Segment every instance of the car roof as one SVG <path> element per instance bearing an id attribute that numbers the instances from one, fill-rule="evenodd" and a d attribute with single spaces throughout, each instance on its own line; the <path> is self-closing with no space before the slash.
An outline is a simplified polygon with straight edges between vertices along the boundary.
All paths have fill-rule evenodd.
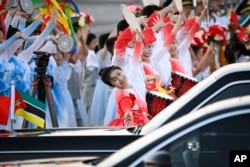
<path id="1" fill-rule="evenodd" d="M 194 97 L 198 95 L 202 92 L 207 88 L 212 85 L 215 81 L 219 80 L 228 75 L 231 75 L 235 73 L 235 74 L 241 72 L 250 72 L 250 62 L 245 62 L 243 63 L 236 63 L 227 65 L 222 67 L 216 71 L 214 72 L 208 77 L 200 82 L 187 92 L 180 97 L 174 102 L 168 106 L 158 114 L 148 123 L 141 129 L 141 133 L 139 134 L 143 135 L 147 134 L 163 125 L 169 119 L 175 114 L 182 108 L 184 104 L 191 102 Z M 194 108 L 191 110 L 193 111 L 197 109 L 198 108 Z M 191 111 L 187 111 L 187 112 L 191 112 Z"/>
<path id="2" fill-rule="evenodd" d="M 250 114 L 250 95 L 246 95 L 248 96 L 237 97 L 219 101 L 212 104 L 206 106 L 194 112 L 189 113 L 171 122 L 148 134 L 140 138 L 124 147 L 117 152 L 108 157 L 98 165 L 98 167 L 107 166 L 105 165 L 113 163 L 115 164 L 122 160 L 119 158 L 126 158 L 127 153 L 131 154 L 143 148 L 147 145 L 151 143 L 152 139 L 156 140 L 161 138 L 162 137 L 167 135 L 171 136 L 176 130 L 181 129 L 186 126 L 193 122 L 195 122 L 198 120 L 205 119 L 212 116 L 227 113 L 232 115 L 237 113 L 238 112 L 233 113 L 234 110 L 242 108 L 247 109 L 245 112 Z"/>

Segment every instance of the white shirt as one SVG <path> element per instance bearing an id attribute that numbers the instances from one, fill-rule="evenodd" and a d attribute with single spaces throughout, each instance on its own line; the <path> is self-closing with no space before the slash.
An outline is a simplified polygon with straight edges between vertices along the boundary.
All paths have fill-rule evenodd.
<path id="1" fill-rule="evenodd" d="M 88 70 L 92 71 L 96 68 L 98 68 L 99 70 L 100 66 L 99 60 L 96 54 L 93 50 L 88 50 L 88 55 L 86 59 L 86 66 Z"/>

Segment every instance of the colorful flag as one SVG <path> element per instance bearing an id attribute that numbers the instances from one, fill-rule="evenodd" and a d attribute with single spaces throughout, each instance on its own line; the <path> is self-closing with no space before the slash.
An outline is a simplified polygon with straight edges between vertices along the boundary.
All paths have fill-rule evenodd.
<path id="1" fill-rule="evenodd" d="M 0 124 L 5 125 L 7 125 L 9 116 L 10 101 L 10 97 L 8 96 L 0 96 L 0 104 L 1 102 L 0 109 Z"/>
<path id="2" fill-rule="evenodd" d="M 28 121 L 41 128 L 44 128 L 45 124 L 45 114 L 46 106 L 44 103 L 33 97 L 18 90 L 15 90 L 15 115 L 21 116 Z"/>

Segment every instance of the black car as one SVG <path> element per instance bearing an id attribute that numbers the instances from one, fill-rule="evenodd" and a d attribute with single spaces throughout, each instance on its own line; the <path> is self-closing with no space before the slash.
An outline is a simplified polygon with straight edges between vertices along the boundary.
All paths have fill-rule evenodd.
<path id="1" fill-rule="evenodd" d="M 141 167 L 145 165 L 145 161 L 149 165 L 154 165 L 165 162 L 170 162 L 173 167 L 225 167 L 230 165 L 233 166 L 237 166 L 237 162 L 242 164 L 239 166 L 247 166 L 250 160 L 244 159 L 245 162 L 235 161 L 235 156 L 244 154 L 246 157 L 250 156 L 250 128 L 249 130 L 250 122 L 249 123 L 250 115 L 250 95 L 246 96 L 236 97 L 211 104 L 200 109 L 195 112 L 189 113 L 184 116 L 173 121 L 125 146 L 115 153 L 106 158 L 102 158 L 87 156 L 72 156 L 67 158 L 63 155 L 59 158 L 46 158 L 32 159 L 21 161 L 12 161 L 0 162 L 0 165 L 5 164 L 19 166 L 24 165 L 28 167 L 32 167 L 36 165 L 61 166 L 98 167 L 124 167 Z M 169 154 L 169 161 L 166 156 L 163 159 L 155 154 L 160 152 L 164 151 Z"/>
<path id="2" fill-rule="evenodd" d="M 236 155 L 244 155 L 248 158 L 250 154 L 250 96 L 243 96 L 220 101 L 209 105 L 194 112 L 190 113 L 167 124 L 161 127 L 155 131 L 142 137 L 113 154 L 101 162 L 94 165 L 98 167 L 106 167 L 110 166 L 115 167 L 127 166 L 136 167 L 143 166 L 145 161 L 146 163 L 148 158 L 155 163 L 160 159 L 149 157 L 159 151 L 166 151 L 170 157 L 172 167 L 222 167 L 237 166 L 237 161 L 239 166 L 249 166 L 249 160 L 244 164 L 242 160 L 235 161 Z"/>
<path id="3" fill-rule="evenodd" d="M 58 157 L 62 156 L 100 156 L 104 157 L 110 155 L 129 143 L 137 139 L 182 116 L 190 112 L 195 111 L 204 106 L 223 99 L 245 95 L 250 95 L 250 63 L 237 63 L 225 66 L 216 71 L 207 78 L 196 85 L 153 118 L 149 123 L 144 126 L 125 128 L 97 127 L 66 129 L 25 129 L 0 132 L 0 161 L 13 160 L 18 160 L 36 158 Z"/>

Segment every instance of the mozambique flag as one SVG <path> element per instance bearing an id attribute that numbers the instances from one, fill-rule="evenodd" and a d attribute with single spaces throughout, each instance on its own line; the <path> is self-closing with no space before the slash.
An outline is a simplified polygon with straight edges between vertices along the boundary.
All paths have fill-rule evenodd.
<path id="1" fill-rule="evenodd" d="M 15 90 L 15 115 L 20 116 L 21 116 L 28 121 L 41 128 L 44 128 L 45 124 L 45 114 L 46 106 L 44 103 L 33 97 L 18 90 Z"/>

